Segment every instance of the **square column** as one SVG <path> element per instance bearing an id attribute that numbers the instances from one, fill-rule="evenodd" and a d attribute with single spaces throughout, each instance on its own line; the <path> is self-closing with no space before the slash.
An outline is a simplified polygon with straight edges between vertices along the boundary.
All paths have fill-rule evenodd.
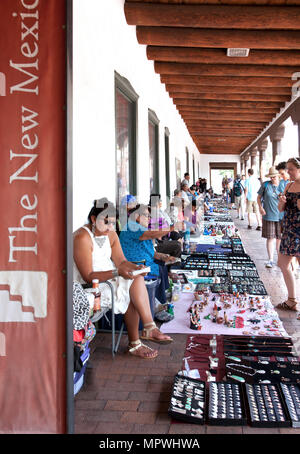
<path id="1" fill-rule="evenodd" d="M 285 129 L 285 128 L 284 124 L 281 124 L 277 129 L 277 130 L 270 134 L 270 139 L 272 143 L 272 165 L 274 166 L 276 162 L 279 158 L 282 150 L 281 149 L 281 141 L 284 135 Z"/>
<path id="2" fill-rule="evenodd" d="M 254 171 L 254 175 L 258 176 L 257 173 L 258 173 L 257 164 L 258 149 L 256 146 L 251 152 L 250 157 L 251 155 L 251 167 Z"/>
<path id="3" fill-rule="evenodd" d="M 300 158 L 300 102 L 298 102 L 294 107 L 293 105 L 293 109 L 291 113 L 291 118 L 293 122 L 294 125 L 297 125 L 298 131 L 298 155 Z"/>
<path id="4" fill-rule="evenodd" d="M 268 146 L 268 139 L 264 139 L 258 146 L 259 156 L 259 174 L 262 182 L 264 180 L 265 170 L 266 170 L 265 167 L 266 151 Z"/>

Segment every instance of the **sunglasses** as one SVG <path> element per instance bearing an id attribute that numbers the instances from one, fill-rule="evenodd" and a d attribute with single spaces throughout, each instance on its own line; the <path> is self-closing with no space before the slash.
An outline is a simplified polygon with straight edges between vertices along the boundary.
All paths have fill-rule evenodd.
<path id="1" fill-rule="evenodd" d="M 103 221 L 105 225 L 114 225 L 116 221 L 114 219 L 113 221 L 111 220 L 106 219 L 108 218 L 104 218 Z"/>

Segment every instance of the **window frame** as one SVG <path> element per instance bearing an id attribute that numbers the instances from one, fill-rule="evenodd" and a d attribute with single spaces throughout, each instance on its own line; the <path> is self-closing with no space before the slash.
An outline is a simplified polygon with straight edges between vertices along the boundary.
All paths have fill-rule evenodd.
<path id="1" fill-rule="evenodd" d="M 171 195 L 170 184 L 170 143 L 169 138 L 170 134 L 169 130 L 166 126 L 165 129 L 164 135 L 165 151 L 165 160 L 166 180 L 166 195 L 169 200 Z"/>
<path id="2" fill-rule="evenodd" d="M 190 173 L 189 170 L 189 152 L 188 147 L 185 148 L 186 154 L 186 173 Z"/>
<path id="3" fill-rule="evenodd" d="M 155 193 L 159 193 L 160 191 L 159 172 L 159 124 L 160 122 L 155 112 L 150 109 L 148 109 L 148 123 L 149 155 L 149 165 L 150 163 L 150 142 L 149 127 L 149 123 L 151 123 L 154 125 L 155 137 L 154 164 L 153 187 L 151 192 Z M 150 180 L 149 182 L 149 189 L 150 187 Z"/>
<path id="4" fill-rule="evenodd" d="M 117 113 L 117 90 L 130 102 L 130 113 L 129 146 L 129 190 L 130 194 L 137 195 L 137 149 L 138 139 L 137 135 L 138 129 L 138 102 L 139 96 L 127 79 L 123 77 L 115 71 L 115 85 L 114 89 L 115 97 L 115 156 L 116 168 L 117 166 L 117 129 L 116 125 Z M 118 182 L 116 177 L 115 190 L 116 188 L 116 199 L 117 201 L 118 186 Z"/>

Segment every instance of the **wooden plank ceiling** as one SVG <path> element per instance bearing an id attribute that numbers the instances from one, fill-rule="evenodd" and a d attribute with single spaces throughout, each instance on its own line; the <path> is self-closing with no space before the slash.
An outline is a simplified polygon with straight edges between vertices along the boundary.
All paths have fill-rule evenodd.
<path id="1" fill-rule="evenodd" d="M 239 154 L 252 142 L 291 98 L 291 87 L 296 82 L 292 78 L 293 74 L 300 71 L 300 0 L 126 0 L 124 8 L 127 24 L 136 26 L 137 39 L 140 44 L 147 45 L 147 58 L 154 61 L 155 71 L 160 74 L 160 78 L 182 117 L 200 153 L 222 154 L 226 153 Z M 227 57 L 227 48 L 245 48 L 250 49 L 248 57 Z"/>

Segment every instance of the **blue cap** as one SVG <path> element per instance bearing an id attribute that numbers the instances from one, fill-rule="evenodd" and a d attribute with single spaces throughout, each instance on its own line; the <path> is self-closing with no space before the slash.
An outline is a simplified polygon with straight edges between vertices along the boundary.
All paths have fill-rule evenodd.
<path id="1" fill-rule="evenodd" d="M 130 194 L 129 194 L 125 196 L 124 196 L 121 201 L 121 206 L 127 205 L 132 202 L 136 202 L 136 200 L 135 196 L 134 196 Z"/>

